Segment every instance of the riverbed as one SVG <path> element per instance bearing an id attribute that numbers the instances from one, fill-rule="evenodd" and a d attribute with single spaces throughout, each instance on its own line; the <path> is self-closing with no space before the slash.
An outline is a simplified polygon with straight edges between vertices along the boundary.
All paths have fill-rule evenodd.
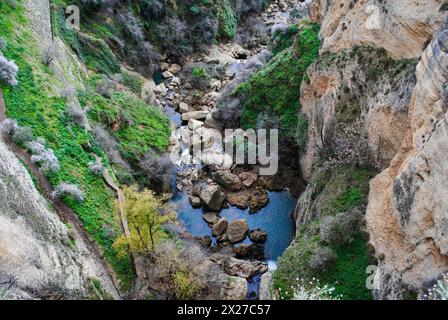
<path id="1" fill-rule="evenodd" d="M 256 213 L 249 213 L 249 209 L 244 210 L 231 206 L 222 210 L 219 215 L 230 222 L 240 219 L 246 219 L 251 230 L 259 228 L 267 231 L 268 236 L 265 245 L 265 256 L 271 269 L 275 268 L 275 263 L 279 257 L 290 244 L 294 238 L 295 230 L 294 219 L 293 221 L 292 214 L 297 200 L 286 190 L 281 192 L 269 192 L 269 204 Z M 203 220 L 203 209 L 197 209 L 192 207 L 185 193 L 178 193 L 173 199 L 173 204 L 175 205 L 178 216 L 178 220 L 182 222 L 185 228 L 192 236 L 199 237 L 210 236 L 213 240 L 213 244 L 216 244 L 216 238 L 212 237 L 211 227 Z M 248 237 L 241 243 L 251 243 Z"/>

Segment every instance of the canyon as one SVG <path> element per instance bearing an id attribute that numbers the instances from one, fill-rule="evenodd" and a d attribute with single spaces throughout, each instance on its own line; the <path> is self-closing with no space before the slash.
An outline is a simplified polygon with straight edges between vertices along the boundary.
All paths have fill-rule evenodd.
<path id="1" fill-rule="evenodd" d="M 316 278 L 324 285 L 334 286 L 335 293 L 343 299 L 421 299 L 448 272 L 446 146 L 448 62 L 448 3 L 441 0 L 416 1 L 338 0 L 274 0 L 263 6 L 263 1 L 216 1 L 204 4 L 199 1 L 137 1 L 134 7 L 115 1 L 94 3 L 80 0 L 82 31 L 74 31 L 65 25 L 64 6 L 47 1 L 23 0 L 0 4 L 0 17 L 11 17 L 3 25 L 6 48 L 0 50 L 19 65 L 17 87 L 2 83 L 0 90 L 0 120 L 17 119 L 15 131 L 28 127 L 54 149 L 62 168 L 58 173 L 43 175 L 28 146 L 4 130 L 0 153 L 0 298 L 19 299 L 49 298 L 118 299 L 297 299 L 290 286 L 312 290 L 303 283 Z M 273 176 L 261 176 L 258 165 L 206 165 L 191 161 L 192 135 L 201 133 L 204 151 L 223 156 L 223 150 L 212 138 L 226 129 L 279 129 L 279 171 Z M 176 218 L 166 217 L 157 248 L 134 248 L 130 239 L 137 228 L 126 211 L 128 186 L 139 185 L 138 191 L 152 189 L 168 212 L 173 206 Z M 69 197 L 58 201 L 52 193 L 65 180 L 78 185 L 85 194 L 82 204 Z M 373 288 L 366 288 L 367 270 L 374 265 Z M 163 270 L 178 265 L 179 274 L 170 279 Z M 170 151 L 181 156 L 173 167 L 168 159 Z M 92 163 L 101 166 L 101 176 L 89 172 Z M 47 56 L 50 47 L 52 54 L 48 66 L 37 58 Z M 128 239 L 124 255 L 121 250 L 119 239 Z"/>

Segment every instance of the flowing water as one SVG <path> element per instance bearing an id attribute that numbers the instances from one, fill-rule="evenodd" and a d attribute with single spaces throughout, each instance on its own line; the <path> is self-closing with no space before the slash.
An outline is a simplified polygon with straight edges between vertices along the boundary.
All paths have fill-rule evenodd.
<path id="1" fill-rule="evenodd" d="M 295 232 L 294 221 L 292 217 L 292 213 L 296 203 L 296 199 L 287 191 L 281 192 L 269 192 L 269 204 L 257 213 L 251 214 L 248 209 L 244 210 L 234 207 L 225 208 L 220 212 L 220 216 L 227 219 L 230 222 L 240 219 L 246 219 L 250 228 L 253 229 L 259 228 L 267 231 L 268 237 L 265 246 L 265 256 L 271 267 L 275 265 L 275 262 L 278 258 L 290 244 L 293 239 Z M 189 202 L 188 197 L 185 193 L 180 193 L 172 200 L 178 213 L 178 218 L 184 225 L 191 235 L 201 237 L 208 235 L 212 237 L 214 243 L 216 242 L 211 233 L 211 229 L 203 219 L 203 210 L 193 208 Z M 251 243 L 248 237 L 242 243 Z"/>

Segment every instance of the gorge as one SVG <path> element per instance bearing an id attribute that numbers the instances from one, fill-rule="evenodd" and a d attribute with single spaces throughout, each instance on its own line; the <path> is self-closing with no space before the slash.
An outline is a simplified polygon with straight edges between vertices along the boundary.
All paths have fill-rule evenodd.
<path id="1" fill-rule="evenodd" d="M 446 283 L 448 268 L 446 194 L 446 125 L 448 69 L 448 3 L 441 0 L 312 0 L 184 0 L 7 0 L 0 2 L 0 125 L 0 299 L 283 299 L 287 300 L 318 299 L 443 299 L 443 294 L 431 289 Z M 228 129 L 279 130 L 278 173 L 263 176 L 260 164 L 206 164 L 191 156 L 197 134 L 204 153 L 217 157 L 230 157 L 213 138 Z M 70 4 L 80 9 L 80 28 L 73 28 L 65 11 Z M 231 138 L 237 150 L 248 151 L 254 145 Z M 374 270 L 372 284 L 366 285 L 370 271 Z"/>

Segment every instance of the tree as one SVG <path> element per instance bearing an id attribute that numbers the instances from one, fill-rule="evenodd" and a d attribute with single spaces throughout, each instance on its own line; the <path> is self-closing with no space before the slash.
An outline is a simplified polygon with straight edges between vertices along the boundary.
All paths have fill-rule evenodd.
<path id="1" fill-rule="evenodd" d="M 118 238 L 114 245 L 120 255 L 126 255 L 128 247 L 133 252 L 145 254 L 152 253 L 156 250 L 156 245 L 162 240 L 165 239 L 167 234 L 164 229 L 165 224 L 174 220 L 175 218 L 174 214 L 170 207 L 165 205 L 160 198 L 157 198 L 152 191 L 145 189 L 139 192 L 136 186 L 123 188 L 125 200 L 124 199 L 123 208 L 125 212 L 128 223 L 130 234 L 128 239 L 125 234 Z"/>
<path id="2" fill-rule="evenodd" d="M 201 297 L 207 297 L 216 295 L 220 291 L 219 282 L 221 271 L 218 265 L 210 263 L 201 248 L 195 243 L 182 241 L 166 240 L 157 245 L 154 255 L 153 264 L 147 270 L 147 274 L 150 284 L 157 289 L 163 299 L 189 299 Z"/>

